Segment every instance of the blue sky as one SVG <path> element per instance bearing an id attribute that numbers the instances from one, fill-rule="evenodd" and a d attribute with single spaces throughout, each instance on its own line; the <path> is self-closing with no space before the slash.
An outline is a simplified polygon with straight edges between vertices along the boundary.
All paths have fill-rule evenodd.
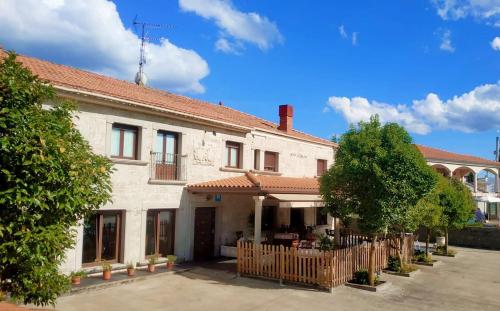
<path id="1" fill-rule="evenodd" d="M 0 8 L 0 44 L 8 49 L 130 80 L 137 69 L 137 38 L 132 32 L 132 21 L 136 14 L 141 21 L 169 24 L 168 28 L 152 31 L 150 36 L 163 37 L 168 41 L 154 41 L 149 45 L 146 73 L 154 86 L 213 102 L 223 101 L 228 106 L 274 121 L 278 121 L 278 104 L 289 103 L 295 106 L 295 128 L 325 138 L 345 132 L 349 123 L 364 119 L 373 113 L 379 113 L 383 121 L 395 121 L 407 127 L 417 143 L 492 159 L 496 132 L 500 125 L 500 0 L 343 1 L 250 1 L 236 0 L 124 1 L 90 0 L 83 4 L 73 0 L 14 1 L 6 0 Z M 21 14 L 35 11 L 42 12 L 35 18 Z"/>

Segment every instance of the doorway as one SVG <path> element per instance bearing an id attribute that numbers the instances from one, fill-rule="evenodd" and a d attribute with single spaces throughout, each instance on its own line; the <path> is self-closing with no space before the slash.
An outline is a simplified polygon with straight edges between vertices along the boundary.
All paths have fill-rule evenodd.
<path id="1" fill-rule="evenodd" d="M 195 211 L 195 222 L 194 245 L 194 252 L 193 256 L 195 261 L 204 261 L 212 259 L 214 256 L 214 248 L 215 226 L 215 208 L 211 207 L 198 207 Z"/>

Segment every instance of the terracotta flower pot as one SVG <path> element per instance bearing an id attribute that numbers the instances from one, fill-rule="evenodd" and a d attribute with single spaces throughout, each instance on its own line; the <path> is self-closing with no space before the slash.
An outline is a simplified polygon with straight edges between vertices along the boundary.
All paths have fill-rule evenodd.
<path id="1" fill-rule="evenodd" d="M 127 273 L 129 277 L 136 275 L 135 274 L 135 269 L 133 268 L 127 268 Z"/>
<path id="2" fill-rule="evenodd" d="M 155 265 L 153 264 L 148 264 L 148 272 L 154 272 L 155 270 Z"/>
<path id="3" fill-rule="evenodd" d="M 110 280 L 111 278 L 111 271 L 103 271 L 103 280 Z"/>
<path id="4" fill-rule="evenodd" d="M 81 283 L 81 277 L 79 276 L 73 276 L 71 279 L 72 284 L 75 285 L 80 285 Z"/>
<path id="5" fill-rule="evenodd" d="M 168 270 L 172 270 L 174 266 L 174 263 L 172 262 L 168 262 L 166 263 L 166 267 Z"/>

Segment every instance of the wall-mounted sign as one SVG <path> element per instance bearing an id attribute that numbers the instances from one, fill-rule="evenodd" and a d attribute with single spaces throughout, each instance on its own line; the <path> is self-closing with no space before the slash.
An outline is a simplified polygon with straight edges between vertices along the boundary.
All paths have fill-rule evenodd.
<path id="1" fill-rule="evenodd" d="M 214 201 L 217 202 L 221 202 L 222 196 L 221 194 L 215 194 L 214 197 Z"/>

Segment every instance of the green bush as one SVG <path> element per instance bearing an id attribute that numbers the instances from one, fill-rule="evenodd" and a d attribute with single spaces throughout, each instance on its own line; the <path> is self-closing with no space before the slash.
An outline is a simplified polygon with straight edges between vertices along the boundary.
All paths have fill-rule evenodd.
<path id="1" fill-rule="evenodd" d="M 353 283 L 358 284 L 365 285 L 369 285 L 368 276 L 368 271 L 365 269 L 361 269 L 363 270 L 359 270 L 354 273 L 354 278 L 352 281 Z M 377 275 L 375 278 L 375 285 L 379 283 L 379 278 Z"/>
<path id="2" fill-rule="evenodd" d="M 424 251 L 418 250 L 416 250 L 413 255 L 412 259 L 414 262 L 431 263 L 432 261 L 432 256 L 429 254 L 428 256 Z"/>
<path id="3" fill-rule="evenodd" d="M 389 256 L 388 261 L 388 270 L 398 272 L 401 270 L 400 262 L 398 258 L 395 256 Z"/>

